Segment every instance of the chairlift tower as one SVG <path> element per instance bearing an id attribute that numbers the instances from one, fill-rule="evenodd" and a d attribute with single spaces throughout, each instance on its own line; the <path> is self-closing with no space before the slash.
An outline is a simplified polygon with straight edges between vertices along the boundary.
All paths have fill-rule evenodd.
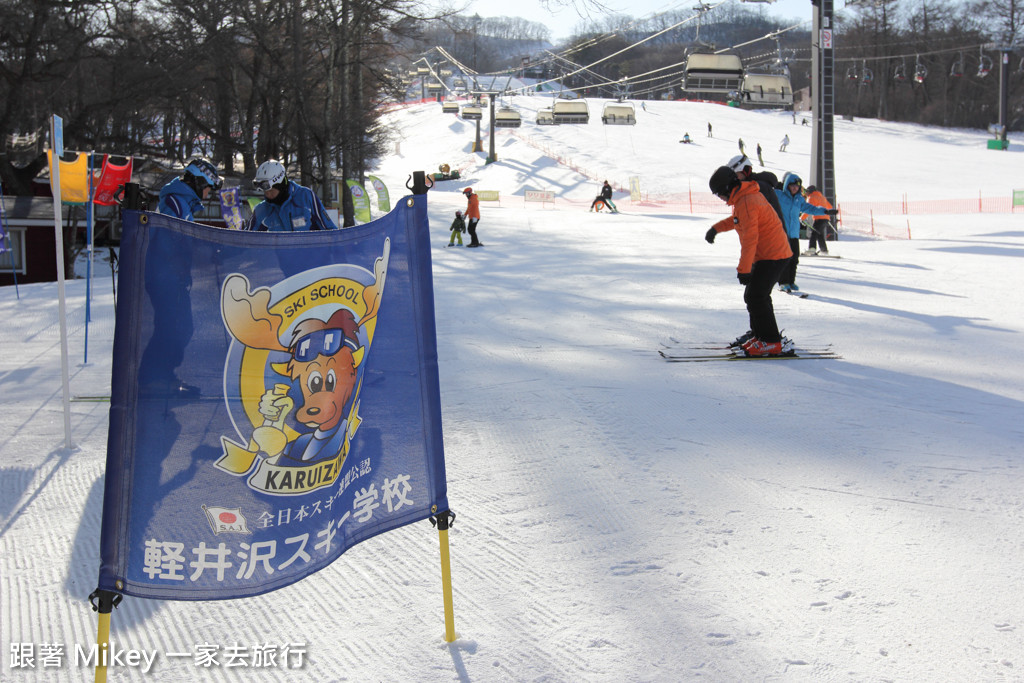
<path id="1" fill-rule="evenodd" d="M 1011 55 L 1015 49 L 1015 45 L 1005 45 L 994 48 L 999 52 L 1000 71 L 999 69 L 999 91 L 998 114 L 999 137 L 1005 145 L 1007 138 L 1009 85 L 1011 68 L 1009 64 Z"/>
<path id="2" fill-rule="evenodd" d="M 833 22 L 834 10 L 834 0 L 812 0 L 814 11 L 812 34 L 812 67 L 811 71 L 812 89 L 812 165 L 809 183 L 816 185 L 833 206 L 837 204 L 836 195 L 834 154 L 834 115 L 835 111 Z"/>
<path id="3" fill-rule="evenodd" d="M 812 62 L 811 77 L 813 126 L 812 131 L 812 167 L 810 171 L 810 183 L 816 185 L 832 204 L 836 204 L 835 170 L 834 163 L 834 118 L 835 106 L 833 29 L 834 31 L 834 0 L 811 0 L 814 10 L 812 34 Z M 847 7 L 866 0 L 846 0 Z M 741 0 L 745 2 L 772 2 L 775 0 Z"/>

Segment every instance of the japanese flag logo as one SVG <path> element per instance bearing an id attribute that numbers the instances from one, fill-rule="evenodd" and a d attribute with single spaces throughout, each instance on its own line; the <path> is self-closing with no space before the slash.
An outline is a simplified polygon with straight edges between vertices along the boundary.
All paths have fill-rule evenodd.
<path id="1" fill-rule="evenodd" d="M 247 527 L 246 519 L 242 514 L 240 508 L 228 508 L 204 505 L 203 509 L 215 535 L 222 533 L 250 533 Z"/>

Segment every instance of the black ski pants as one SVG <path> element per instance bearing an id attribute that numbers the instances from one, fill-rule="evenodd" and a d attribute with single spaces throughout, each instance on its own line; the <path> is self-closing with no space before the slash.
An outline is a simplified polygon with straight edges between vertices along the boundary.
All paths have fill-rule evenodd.
<path id="1" fill-rule="evenodd" d="M 827 232 L 831 223 L 827 220 L 815 220 L 810 231 L 809 249 L 817 249 L 823 252 L 828 252 L 828 247 L 826 241 Z"/>
<path id="2" fill-rule="evenodd" d="M 479 221 L 479 218 L 470 218 L 467 227 L 468 233 L 471 239 L 470 246 L 478 246 L 480 243 L 478 239 L 476 231 L 476 227 Z"/>
<path id="3" fill-rule="evenodd" d="M 750 328 L 756 338 L 762 341 L 770 343 L 782 341 L 776 320 L 771 295 L 776 283 L 790 259 L 764 260 L 755 262 L 752 267 L 750 280 L 744 291 L 744 300 L 749 314 Z"/>
<path id="4" fill-rule="evenodd" d="M 778 281 L 779 284 L 794 284 L 799 260 L 800 248 L 799 238 L 789 238 L 788 241 L 793 255 L 790 259 L 784 260 L 785 266 L 779 276 Z"/>

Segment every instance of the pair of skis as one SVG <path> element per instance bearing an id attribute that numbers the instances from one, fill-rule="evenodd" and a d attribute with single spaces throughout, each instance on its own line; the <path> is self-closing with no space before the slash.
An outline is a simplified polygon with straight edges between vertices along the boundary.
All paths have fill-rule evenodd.
<path id="1" fill-rule="evenodd" d="M 660 356 L 667 362 L 747 361 L 834 359 L 843 358 L 833 349 L 831 344 L 799 346 L 785 339 L 787 350 L 782 355 L 768 356 L 746 356 L 742 349 L 715 342 L 709 342 L 690 345 L 670 337 L 668 343 L 663 344 L 664 348 L 658 350 Z"/>

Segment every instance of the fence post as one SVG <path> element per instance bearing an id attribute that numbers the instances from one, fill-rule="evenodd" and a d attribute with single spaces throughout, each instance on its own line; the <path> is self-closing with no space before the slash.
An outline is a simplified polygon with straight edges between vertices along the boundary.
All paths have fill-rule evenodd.
<path id="1" fill-rule="evenodd" d="M 873 214 L 873 210 L 872 208 L 869 212 L 870 219 L 871 235 L 874 236 L 875 232 L 874 227 Z"/>

